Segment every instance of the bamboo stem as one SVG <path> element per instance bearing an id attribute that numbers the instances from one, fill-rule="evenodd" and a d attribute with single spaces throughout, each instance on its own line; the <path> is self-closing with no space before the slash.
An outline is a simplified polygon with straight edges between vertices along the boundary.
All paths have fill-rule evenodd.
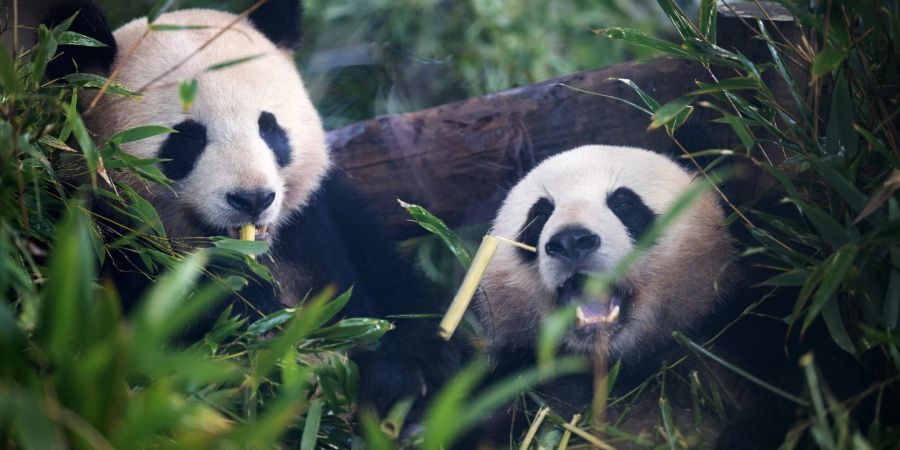
<path id="1" fill-rule="evenodd" d="M 240 229 L 240 239 L 248 241 L 255 241 L 256 229 L 255 225 L 251 224 L 245 224 Z"/>
<path id="2" fill-rule="evenodd" d="M 608 336 L 602 331 L 598 333 L 595 344 L 595 349 L 593 361 L 594 367 L 594 389 L 592 405 L 592 428 L 594 436 L 598 438 L 602 438 L 602 432 L 605 422 L 605 414 L 607 406 L 608 396 Z"/>
<path id="3" fill-rule="evenodd" d="M 545 406 L 539 410 L 534 420 L 530 426 L 528 431 L 519 448 L 519 450 L 527 450 L 534 438 L 540 426 L 546 417 L 549 411 L 549 407 Z"/>
<path id="4" fill-rule="evenodd" d="M 614 447 L 604 442 L 600 439 L 581 429 L 573 425 L 566 423 L 562 423 L 563 428 L 580 437 L 595 447 L 605 450 L 615 450 Z"/>
<path id="5" fill-rule="evenodd" d="M 463 316 L 477 289 L 489 263 L 496 251 L 498 241 L 495 236 L 485 235 L 475 255 L 462 283 L 447 312 L 439 325 L 439 333 L 442 338 L 449 340 L 461 321 Z"/>
<path id="6" fill-rule="evenodd" d="M 569 441 L 572 433 L 571 429 L 565 428 L 558 447 L 557 446 L 557 450 L 567 450 Z M 579 414 L 575 414 L 572 418 L 569 423 L 570 426 L 574 428 L 582 416 Z"/>

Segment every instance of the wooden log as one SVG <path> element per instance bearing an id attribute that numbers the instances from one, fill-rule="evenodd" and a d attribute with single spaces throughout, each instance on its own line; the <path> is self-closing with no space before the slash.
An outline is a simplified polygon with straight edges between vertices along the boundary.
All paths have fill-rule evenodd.
<path id="1" fill-rule="evenodd" d="M 396 203 L 397 198 L 426 207 L 453 227 L 490 222 L 509 188 L 535 164 L 550 155 L 584 144 L 628 145 L 681 154 L 664 130 L 647 131 L 650 116 L 613 97 L 643 105 L 631 88 L 610 78 L 629 78 L 660 102 L 665 102 L 696 88 L 695 81 L 712 81 L 707 71 L 697 63 L 673 59 L 661 59 L 646 63 L 628 63 L 576 74 L 411 113 L 379 117 L 331 131 L 327 136 L 338 165 L 355 179 L 386 217 L 388 224 L 405 237 L 424 233 Z M 727 148 L 736 145 L 736 138 L 727 126 L 710 123 L 718 114 L 700 107 L 682 129 L 692 139 L 706 141 L 693 146 L 703 148 Z M 719 23 L 719 40 L 733 48 L 744 49 L 754 45 L 753 55 L 762 55 L 758 41 L 750 38 L 731 40 L 727 37 L 752 13 L 732 14 L 723 10 Z M 732 2 L 730 10 L 746 11 Z M 600 95 L 587 94 L 565 86 L 593 92 Z M 734 189 L 739 193 L 751 193 L 752 189 Z"/>
<path id="2" fill-rule="evenodd" d="M 694 80 L 708 78 L 701 66 L 685 61 L 666 59 L 644 64 L 622 64 L 600 70 L 586 72 L 412 113 L 384 116 L 334 130 L 327 135 L 338 165 L 355 178 L 386 216 L 390 226 L 395 227 L 405 235 L 417 234 L 417 226 L 408 222 L 406 212 L 397 206 L 396 198 L 423 205 L 452 226 L 489 222 L 508 189 L 536 163 L 550 155 L 584 144 L 632 145 L 664 151 L 672 149 L 672 141 L 663 130 L 647 131 L 648 115 L 620 101 L 576 91 L 563 85 L 641 103 L 630 87 L 609 77 L 629 78 L 663 103 L 695 87 Z M 712 116 L 701 110 L 693 121 L 708 119 Z"/>

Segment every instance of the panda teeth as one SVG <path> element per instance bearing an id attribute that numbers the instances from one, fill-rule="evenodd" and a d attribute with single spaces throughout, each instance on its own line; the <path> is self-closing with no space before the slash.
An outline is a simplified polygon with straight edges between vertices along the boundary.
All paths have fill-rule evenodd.
<path id="1" fill-rule="evenodd" d="M 268 224 L 255 225 L 255 231 L 254 235 L 255 240 L 264 240 L 268 239 L 269 235 L 268 230 Z M 235 239 L 240 239 L 240 234 L 241 226 L 236 228 L 230 228 L 226 229 L 228 237 Z"/>
<path id="2" fill-rule="evenodd" d="M 616 321 L 620 314 L 620 306 L 615 304 L 606 316 L 595 316 L 589 317 L 580 306 L 576 308 L 576 322 L 577 326 L 582 326 L 603 323 L 612 323 Z"/>
<path id="3" fill-rule="evenodd" d="M 258 225 L 256 228 L 256 240 L 264 240 L 268 238 L 268 224 L 261 224 L 263 225 Z"/>
<path id="4" fill-rule="evenodd" d="M 606 315 L 605 321 L 609 323 L 613 322 L 618 319 L 620 312 L 620 307 L 619 305 L 615 305 L 607 316 Z"/>

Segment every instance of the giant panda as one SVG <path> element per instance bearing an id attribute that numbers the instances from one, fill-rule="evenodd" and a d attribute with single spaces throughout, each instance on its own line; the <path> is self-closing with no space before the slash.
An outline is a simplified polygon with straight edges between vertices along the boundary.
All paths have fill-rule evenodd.
<path id="1" fill-rule="evenodd" d="M 55 79 L 80 70 L 107 76 L 115 70 L 115 81 L 142 94 L 138 100 L 107 95 L 83 114 L 88 127 L 102 143 L 115 132 L 143 125 L 170 126 L 175 132 L 123 145 L 123 151 L 140 158 L 159 158 L 158 168 L 175 183 L 168 187 L 143 183 L 125 174 L 113 174 L 115 181 L 131 185 L 154 205 L 171 241 L 203 246 L 203 237 L 235 235 L 239 226 L 252 222 L 257 228 L 257 239 L 270 242 L 270 252 L 264 259 L 277 283 L 242 294 L 251 304 L 242 310 L 253 319 L 284 306 L 289 306 L 332 285 L 341 291 L 353 287 L 352 298 L 340 316 L 388 317 L 399 314 L 432 314 L 440 311 L 412 266 L 398 252 L 388 232 L 379 225 L 376 215 L 331 160 L 322 123 L 291 57 L 300 40 L 301 6 L 298 0 L 268 0 L 245 17 L 208 9 L 190 9 L 163 13 L 154 23 L 186 28 L 175 31 L 148 31 L 147 18 L 137 18 L 112 32 L 99 6 L 87 1 L 62 1 L 53 6 L 45 23 L 57 24 L 79 11 L 70 29 L 100 40 L 106 47 L 60 46 L 60 53 L 48 68 L 48 78 Z M 397 399 L 430 395 L 458 366 L 458 349 L 440 339 L 431 320 L 403 320 L 384 336 L 375 351 L 361 351 L 353 356 L 360 369 L 361 402 L 384 413 Z M 124 253 L 110 256 L 113 277 L 125 300 L 136 298 L 149 280 L 130 266 L 141 261 Z M 199 87 L 193 106 L 184 111 L 179 98 L 179 81 L 195 79 Z M 209 68 L 234 62 L 244 58 L 243 62 L 216 71 Z M 94 98 L 86 93 L 82 101 L 85 106 Z M 234 307 L 246 305 L 235 299 Z M 214 320 L 218 312 L 205 315 Z M 196 325 L 202 335 L 204 324 Z"/>
<path id="2" fill-rule="evenodd" d="M 561 340 L 561 352 L 593 359 L 601 341 L 610 367 L 620 367 L 611 395 L 624 401 L 612 401 L 605 418 L 620 431 L 658 442 L 662 426 L 659 397 L 666 396 L 681 436 L 690 444 L 706 447 L 717 441 L 720 448 L 777 448 L 792 419 L 790 406 L 714 363 L 703 363 L 678 344 L 672 335 L 676 330 L 700 343 L 711 337 L 719 337 L 715 353 L 756 346 L 760 353 L 780 354 L 783 335 L 758 327 L 735 326 L 725 338 L 717 335 L 747 306 L 749 274 L 738 256 L 738 242 L 725 224 L 725 213 L 715 192 L 706 190 L 637 257 L 605 295 L 585 288 L 590 279 L 609 275 L 660 217 L 697 182 L 698 176 L 666 156 L 645 149 L 590 144 L 551 156 L 532 169 L 510 190 L 497 213 L 490 234 L 515 239 L 536 248 L 536 253 L 513 246 L 500 246 L 485 273 L 475 305 L 495 365 L 494 380 L 535 364 L 535 349 L 541 323 L 561 307 L 574 306 L 576 318 Z M 563 377 L 540 386 L 538 393 L 565 419 L 591 405 L 594 385 L 591 373 Z M 733 420 L 723 422 L 716 412 L 707 409 L 699 422 L 689 382 L 695 370 L 703 386 L 716 385 Z M 501 439 L 508 436 L 513 406 L 486 422 L 484 434 Z M 755 360 L 749 355 L 726 354 L 726 360 L 739 365 Z M 616 446 L 633 447 L 636 442 L 612 433 L 610 442 Z M 764 346 L 765 333 L 776 345 Z"/>

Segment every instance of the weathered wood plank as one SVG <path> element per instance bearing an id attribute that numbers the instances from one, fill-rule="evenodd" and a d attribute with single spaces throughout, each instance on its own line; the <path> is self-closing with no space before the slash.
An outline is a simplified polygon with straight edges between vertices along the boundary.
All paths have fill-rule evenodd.
<path id="1" fill-rule="evenodd" d="M 664 59 L 649 63 L 616 65 L 605 69 L 586 72 L 412 113 L 380 117 L 331 131 L 328 137 L 339 167 L 353 176 L 387 217 L 389 224 L 407 234 L 417 229 L 407 222 L 406 212 L 397 206 L 396 198 L 423 205 L 453 226 L 489 221 L 509 187 L 536 162 L 550 155 L 584 144 L 606 144 L 638 146 L 663 151 L 672 149 L 671 139 L 661 130 L 647 131 L 648 115 L 620 101 L 576 91 L 563 85 L 642 103 L 628 86 L 609 78 L 614 77 L 631 79 L 663 103 L 696 87 L 693 80 L 709 78 L 698 64 L 672 59 Z M 691 121 L 699 123 L 709 118 L 707 112 L 699 111 Z"/>
<path id="2" fill-rule="evenodd" d="M 331 131 L 327 137 L 340 167 L 354 177 L 384 213 L 390 225 L 406 236 L 423 233 L 396 203 L 397 198 L 423 205 L 453 226 L 489 222 L 509 187 L 537 162 L 553 154 L 584 144 L 632 145 L 669 153 L 682 154 L 663 130 L 648 131 L 649 115 L 612 97 L 621 98 L 643 105 L 630 88 L 609 78 L 629 78 L 661 103 L 695 89 L 695 81 L 710 81 L 710 76 L 700 64 L 670 58 L 644 63 L 628 63 L 576 74 L 412 113 L 380 117 Z M 756 19 L 763 19 L 774 39 L 797 42 L 801 32 L 785 9 L 772 2 L 730 2 L 719 7 L 718 45 L 742 52 L 755 63 L 772 60 L 766 44 L 758 38 Z M 692 150 L 734 147 L 737 139 L 727 126 L 708 122 L 719 114 L 700 107 L 680 130 L 680 137 L 689 139 Z M 753 175 L 732 183 L 727 193 L 738 203 L 752 196 L 765 180 Z M 771 70 L 765 80 L 778 98 L 784 98 L 788 110 L 794 109 L 785 83 Z M 807 68 L 788 63 L 788 68 L 799 86 L 806 85 Z M 602 95 L 592 95 L 570 89 L 566 85 Z M 734 74 L 717 71 L 719 78 Z M 767 153 L 775 154 L 776 148 L 768 148 Z"/>

